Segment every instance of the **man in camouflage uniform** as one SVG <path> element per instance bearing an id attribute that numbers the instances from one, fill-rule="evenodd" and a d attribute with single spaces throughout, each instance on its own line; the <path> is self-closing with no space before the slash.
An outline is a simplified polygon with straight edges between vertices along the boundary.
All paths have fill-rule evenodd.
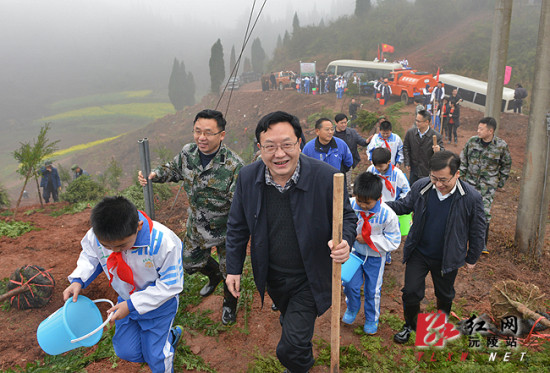
<path id="1" fill-rule="evenodd" d="M 225 245 L 226 227 L 229 211 L 235 188 L 238 173 L 243 165 L 241 158 L 221 143 L 224 138 L 226 121 L 221 112 L 213 110 L 203 110 L 196 115 L 193 128 L 194 143 L 186 144 L 178 155 L 170 162 L 153 170 L 149 176 L 152 181 L 158 183 L 182 181 L 189 200 L 188 217 L 185 236 L 183 240 L 183 267 L 188 274 L 199 272 L 209 277 L 209 281 L 200 292 L 200 296 L 209 296 L 226 275 Z M 235 322 L 237 301 L 228 290 L 224 281 L 224 297 L 222 315 L 222 321 L 224 325 Z M 209 254 L 215 245 L 219 259 L 219 263 Z M 139 172 L 139 180 L 142 185 L 146 184 L 146 180 Z"/>
<path id="2" fill-rule="evenodd" d="M 488 255 L 487 241 L 491 216 L 490 211 L 494 196 L 496 190 L 503 187 L 509 176 L 512 161 L 509 149 L 507 143 L 502 139 L 495 136 L 494 133 L 496 129 L 497 123 L 495 119 L 491 117 L 485 117 L 480 120 L 478 127 L 478 136 L 474 136 L 469 139 L 461 153 L 461 164 L 460 168 L 461 178 L 476 188 L 482 195 L 487 224 L 485 242 L 485 249 L 481 252 Z"/>

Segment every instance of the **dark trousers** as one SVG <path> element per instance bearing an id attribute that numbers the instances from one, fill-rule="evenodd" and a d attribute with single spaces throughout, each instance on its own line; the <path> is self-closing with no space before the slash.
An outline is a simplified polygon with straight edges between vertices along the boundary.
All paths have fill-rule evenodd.
<path id="1" fill-rule="evenodd" d="M 50 195 L 51 195 L 54 201 L 54 202 L 58 202 L 58 193 L 57 189 L 52 187 L 53 188 L 44 187 L 43 190 L 43 196 L 45 203 L 49 203 Z"/>
<path id="2" fill-rule="evenodd" d="M 459 123 L 455 122 L 456 123 L 449 123 L 448 126 L 447 137 L 449 142 L 453 141 L 452 140 L 453 135 L 454 136 L 454 140 L 456 144 L 457 140 L 458 137 L 457 134 L 457 130 L 459 126 Z"/>
<path id="3" fill-rule="evenodd" d="M 277 356 L 282 365 L 294 373 L 306 372 L 313 366 L 314 362 L 311 342 L 313 337 L 315 321 L 317 317 L 317 309 L 306 274 L 290 274 L 278 272 L 270 269 L 267 284 L 267 290 L 274 303 L 281 312 L 280 319 L 282 330 L 281 336 L 276 351 Z"/>
<path id="4" fill-rule="evenodd" d="M 414 315 L 407 315 L 407 309 L 416 309 L 417 311 L 421 301 L 425 295 L 425 279 L 428 273 L 430 273 L 434 284 L 434 289 L 437 300 L 438 308 L 448 312 L 455 296 L 454 284 L 458 271 L 458 269 L 446 274 L 442 275 L 441 270 L 442 261 L 429 258 L 421 254 L 418 250 L 414 250 L 406 263 L 404 287 L 402 289 L 402 298 L 405 314 L 406 322 L 410 325 L 415 325 Z"/>
<path id="5" fill-rule="evenodd" d="M 417 172 L 411 167 L 409 178 L 409 183 L 411 186 L 418 180 L 425 176 L 418 176 Z"/>

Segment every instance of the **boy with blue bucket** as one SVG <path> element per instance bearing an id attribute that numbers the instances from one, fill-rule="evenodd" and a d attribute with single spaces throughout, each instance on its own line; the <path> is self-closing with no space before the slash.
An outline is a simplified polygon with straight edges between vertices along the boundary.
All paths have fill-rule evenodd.
<path id="1" fill-rule="evenodd" d="M 81 241 L 82 251 L 77 262 L 77 268 L 67 277 L 71 283 L 63 292 L 64 301 L 72 297 L 75 302 L 82 288 L 86 288 L 103 270 L 109 279 L 110 284 L 118 294 L 118 303 L 106 312 L 113 315 L 111 322 L 115 321 L 116 329 L 113 339 L 113 347 L 118 357 L 128 361 L 148 364 L 152 372 L 173 372 L 173 361 L 175 349 L 183 331 L 181 326 L 171 327 L 178 308 L 178 295 L 183 289 L 182 244 L 178 236 L 167 227 L 151 219 L 123 197 L 106 197 L 93 208 L 90 219 L 92 227 Z"/>
<path id="2" fill-rule="evenodd" d="M 371 154 L 372 165 L 367 170 L 367 171 L 379 176 L 382 184 L 382 202 L 394 201 L 405 197 L 411 189 L 407 178 L 403 172 L 392 164 L 391 161 L 392 154 L 390 150 L 386 148 L 380 147 L 373 150 Z M 389 251 L 386 256 L 386 264 L 391 264 L 391 254 Z"/>
<path id="3" fill-rule="evenodd" d="M 356 177 L 353 188 L 354 197 L 349 200 L 358 217 L 357 236 L 351 253 L 357 256 L 363 263 L 349 281 L 343 283 L 347 307 L 342 320 L 346 325 L 354 322 L 361 305 L 360 292 L 364 280 L 364 310 L 365 316 L 364 333 L 371 335 L 377 333 L 380 310 L 380 298 L 385 262 L 386 253 L 397 249 L 401 241 L 401 235 L 397 215 L 381 201 L 382 193 L 382 185 L 380 181 L 380 177 L 366 171 Z"/>

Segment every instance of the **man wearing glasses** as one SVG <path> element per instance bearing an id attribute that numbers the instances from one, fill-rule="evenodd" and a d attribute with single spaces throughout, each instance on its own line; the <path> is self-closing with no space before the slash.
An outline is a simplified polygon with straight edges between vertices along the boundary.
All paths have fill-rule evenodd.
<path id="1" fill-rule="evenodd" d="M 297 117 L 279 110 L 264 116 L 257 125 L 256 134 L 261 153 L 261 160 L 246 166 L 240 171 L 227 225 L 227 285 L 234 296 L 239 297 L 240 280 L 249 240 L 252 265 L 256 286 L 262 299 L 266 290 L 280 312 L 282 332 L 276 351 L 279 360 L 289 372 L 307 372 L 314 364 L 311 340 L 313 336 L 315 320 L 331 306 L 332 283 L 332 261 L 341 263 L 346 261 L 356 235 L 356 217 L 350 205 L 348 195 L 344 191 L 343 241 L 334 247 L 331 240 L 332 229 L 333 175 L 337 170 L 326 163 L 301 154 L 299 144 L 302 131 Z"/>
<path id="2" fill-rule="evenodd" d="M 480 256 L 484 246 L 485 228 L 486 224 L 481 195 L 474 187 L 459 179 L 460 156 L 448 151 L 440 151 L 433 155 L 429 163 L 429 177 L 418 180 L 413 186 L 405 198 L 385 203 L 399 215 L 408 214 L 414 212 L 412 225 L 403 249 L 403 261 L 406 265 L 404 286 L 402 290 L 402 296 L 405 324 L 402 330 L 394 336 L 394 342 L 403 343 L 408 342 L 412 330 L 416 330 L 417 316 L 420 310 L 420 304 L 425 294 L 425 278 L 430 271 L 432 277 L 437 304 L 437 309 L 448 315 L 451 310 L 453 300 L 455 296 L 454 284 L 459 268 L 465 265 L 467 269 L 472 269 Z"/>
<path id="3" fill-rule="evenodd" d="M 444 149 L 443 144 L 442 136 L 430 126 L 431 114 L 425 110 L 421 110 L 417 113 L 415 122 L 416 126 L 408 130 L 403 141 L 403 145 L 404 165 L 409 173 L 409 180 L 411 187 L 419 178 L 427 177 L 429 173 L 429 169 L 428 165 L 431 158 L 434 153 Z M 433 145 L 433 136 L 437 137 L 437 145 Z"/>
<path id="4" fill-rule="evenodd" d="M 147 178 L 158 183 L 183 181 L 183 186 L 188 196 L 189 204 L 186 232 L 183 242 L 183 265 L 186 272 L 192 274 L 198 271 L 209 277 L 209 282 L 200 290 L 200 295 L 205 297 L 213 293 L 226 274 L 225 251 L 225 238 L 228 215 L 239 171 L 243 165 L 241 158 L 222 143 L 225 136 L 226 121 L 221 112 L 207 109 L 200 112 L 195 116 L 193 128 L 194 143 L 186 144 L 172 161 L 153 170 Z M 237 300 L 229 291 L 224 282 L 224 296 L 221 322 L 225 325 L 236 321 Z M 215 245 L 218 256 L 219 264 L 211 255 L 211 250 Z M 145 186 L 147 182 L 140 171 L 138 177 L 141 184 Z"/>

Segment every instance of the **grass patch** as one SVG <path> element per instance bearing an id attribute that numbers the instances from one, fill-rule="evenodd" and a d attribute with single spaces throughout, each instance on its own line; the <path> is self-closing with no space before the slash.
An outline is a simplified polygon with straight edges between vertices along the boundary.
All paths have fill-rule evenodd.
<path id="1" fill-rule="evenodd" d="M 67 214 L 73 214 L 78 213 L 84 210 L 89 207 L 93 207 L 96 203 L 92 201 L 83 201 L 81 202 L 76 202 L 57 210 L 50 212 L 50 216 L 56 217 Z"/>
<path id="2" fill-rule="evenodd" d="M 127 117 L 132 118 L 144 118 L 152 120 L 174 113 L 174 109 L 172 105 L 168 103 L 130 103 L 126 104 L 119 104 L 99 106 L 92 106 L 68 111 L 60 113 L 40 119 L 41 122 L 66 121 L 81 119 L 88 119 L 123 118 Z"/>
<path id="3" fill-rule="evenodd" d="M 392 314 L 387 311 L 386 311 L 380 315 L 379 319 L 380 323 L 382 323 L 388 325 L 392 330 L 396 331 L 400 331 L 403 326 L 404 322 L 400 317 L 394 314 Z"/>
<path id="4" fill-rule="evenodd" d="M 259 353 L 257 350 L 254 355 L 254 359 L 248 366 L 247 372 L 260 373 L 280 373 L 285 369 L 282 365 L 274 355 L 270 355 L 264 356 Z"/>
<path id="5" fill-rule="evenodd" d="M 5 221 L 1 220 L 0 223 L 0 238 L 5 236 L 11 238 L 15 238 L 24 234 L 32 230 L 36 229 L 32 224 L 28 222 L 16 221 Z"/>

